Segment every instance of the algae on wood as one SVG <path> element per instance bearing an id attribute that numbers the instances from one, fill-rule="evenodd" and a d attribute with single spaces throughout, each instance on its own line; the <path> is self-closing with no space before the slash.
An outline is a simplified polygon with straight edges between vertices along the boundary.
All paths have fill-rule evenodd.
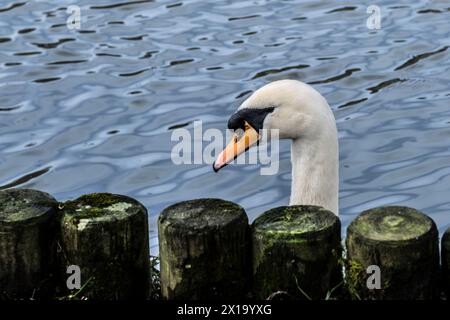
<path id="1" fill-rule="evenodd" d="M 136 200 L 125 196 L 106 193 L 96 193 L 83 196 L 75 200 L 64 203 L 60 225 L 60 243 L 61 249 L 59 253 L 60 267 L 60 284 L 63 289 L 67 277 L 66 268 L 71 265 L 76 265 L 80 267 L 82 284 L 88 283 L 80 295 L 89 299 L 105 300 L 116 299 L 145 299 L 148 295 L 150 277 L 147 209 Z"/>
<path id="2" fill-rule="evenodd" d="M 340 221 L 333 213 L 318 206 L 287 206 L 268 210 L 252 223 L 253 273 L 253 293 L 256 299 L 266 299 L 273 294 L 279 291 L 284 292 L 296 299 L 324 299 L 330 291 L 342 282 L 342 275 L 339 261 L 341 257 L 340 228 Z"/>
<path id="3" fill-rule="evenodd" d="M 30 189 L 9 189 L 0 192 L 0 299 L 37 299 L 49 298 L 53 290 L 52 278 L 53 244 L 55 210 L 57 203 L 55 199 L 46 193 Z"/>
<path id="4" fill-rule="evenodd" d="M 439 265 L 438 232 L 435 223 L 429 217 L 414 209 L 397 206 L 392 206 L 372 209 L 364 212 L 348 226 L 346 243 L 347 247 L 346 280 L 350 292 L 354 298 L 363 299 L 429 299 L 436 298 L 438 293 L 437 286 L 437 281 Z M 370 265 L 378 266 L 380 269 L 381 289 L 369 289 L 367 285 L 368 274 L 367 269 Z"/>
<path id="5" fill-rule="evenodd" d="M 234 203 L 218 199 L 199 199 L 179 203 L 165 209 L 161 214 L 158 221 L 160 256 L 161 290 L 163 299 L 222 299 L 243 297 L 246 292 L 249 273 L 248 220 L 244 209 Z"/>

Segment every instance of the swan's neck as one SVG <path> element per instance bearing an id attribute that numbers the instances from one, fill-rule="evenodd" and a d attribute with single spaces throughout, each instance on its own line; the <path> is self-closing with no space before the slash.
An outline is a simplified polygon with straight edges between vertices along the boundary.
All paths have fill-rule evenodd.
<path id="1" fill-rule="evenodd" d="M 319 205 L 331 211 L 337 215 L 339 214 L 338 210 L 339 166 L 338 144 L 336 132 L 332 129 L 328 134 L 324 134 L 313 141 L 299 138 L 292 141 L 291 150 L 292 174 L 292 183 L 290 205 Z"/>

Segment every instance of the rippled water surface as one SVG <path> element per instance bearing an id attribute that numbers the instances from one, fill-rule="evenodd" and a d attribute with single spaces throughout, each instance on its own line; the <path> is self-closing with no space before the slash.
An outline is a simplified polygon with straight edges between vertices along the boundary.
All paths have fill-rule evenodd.
<path id="1" fill-rule="evenodd" d="M 192 131 L 194 120 L 203 120 L 203 127 L 225 130 L 227 119 L 249 93 L 270 81 L 286 78 L 298 79 L 313 84 L 327 99 L 335 112 L 340 136 L 340 210 L 344 227 L 362 210 L 380 205 L 395 204 L 412 206 L 432 216 L 441 232 L 450 225 L 450 16 L 450 3 L 445 1 L 377 1 L 382 13 L 381 30 L 369 30 L 366 25 L 368 4 L 328 1 L 130 1 L 117 0 L 97 1 L 1 1 L 0 8 L 0 189 L 16 186 L 35 188 L 52 193 L 59 200 L 70 199 L 89 192 L 104 191 L 134 196 L 149 208 L 150 216 L 151 251 L 157 253 L 156 218 L 163 208 L 178 201 L 203 197 L 218 197 L 234 201 L 245 207 L 251 220 L 266 209 L 288 203 L 290 191 L 290 153 L 288 141 L 281 144 L 280 174 L 272 176 L 260 176 L 259 166 L 229 166 L 216 175 L 209 165 L 174 165 L 170 158 L 172 129 L 183 126 Z M 65 9 L 72 4 L 80 5 L 81 12 L 81 30 L 71 30 L 65 25 L 69 15 Z"/>

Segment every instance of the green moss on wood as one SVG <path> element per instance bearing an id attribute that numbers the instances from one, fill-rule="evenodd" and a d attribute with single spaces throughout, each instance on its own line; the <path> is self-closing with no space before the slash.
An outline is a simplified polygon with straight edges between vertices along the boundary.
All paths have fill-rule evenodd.
<path id="1" fill-rule="evenodd" d="M 426 216 L 425 216 L 415 209 L 404 207 L 399 207 L 391 206 L 388 210 L 384 207 L 372 209 L 361 214 L 358 218 L 353 221 L 349 227 L 354 232 L 365 236 L 365 238 L 377 241 L 396 241 L 413 239 L 421 236 L 426 233 L 432 228 L 433 222 Z"/>
<path id="2" fill-rule="evenodd" d="M 347 260 L 346 276 L 348 287 L 362 299 L 430 299 L 436 296 L 439 257 L 438 246 L 438 232 L 435 224 L 430 218 L 416 210 L 405 207 L 393 206 L 372 209 L 364 212 L 348 226 L 346 242 L 347 248 Z M 379 266 L 381 273 L 381 289 L 368 289 L 366 283 L 369 276 L 366 268 L 371 265 Z M 356 264 L 364 268 L 355 268 Z"/>
<path id="3" fill-rule="evenodd" d="M 108 193 L 94 193 L 90 194 L 84 195 L 77 199 L 77 202 L 82 205 L 87 205 L 92 206 L 98 208 L 104 208 L 112 205 L 118 202 L 120 197 L 120 196 Z"/>
<path id="4" fill-rule="evenodd" d="M 362 293 L 361 292 L 361 288 L 364 288 L 366 285 L 367 275 L 366 270 L 363 265 L 358 262 L 350 259 L 346 261 L 345 275 L 346 274 L 345 280 L 346 282 L 346 287 L 351 298 L 354 299 L 361 300 Z"/>
<path id="5" fill-rule="evenodd" d="M 274 292 L 283 291 L 294 297 L 301 299 L 324 299 L 329 291 L 342 281 L 339 262 L 341 255 L 340 232 L 340 223 L 338 218 L 331 212 L 316 206 L 291 206 L 276 208 L 263 213 L 252 225 L 253 267 L 254 282 L 253 291 L 256 297 L 260 299 L 265 299 Z"/>
<path id="6" fill-rule="evenodd" d="M 183 232 L 197 232 L 203 229 L 207 229 L 211 227 L 219 228 L 237 219 L 243 218 L 247 219 L 244 209 L 238 205 L 232 202 L 219 199 L 196 199 L 194 200 L 184 201 L 168 207 L 162 212 L 159 218 L 159 224 L 166 226 L 171 226 Z"/>
<path id="7" fill-rule="evenodd" d="M 92 194 L 84 195 L 75 200 L 65 202 L 60 206 L 65 214 L 64 219 L 68 220 L 72 220 L 77 224 L 81 222 L 81 220 L 94 220 L 100 218 L 108 219 L 110 218 L 119 219 L 126 218 L 132 209 L 141 205 L 133 199 L 120 195 L 105 193 L 94 193 Z"/>
<path id="8" fill-rule="evenodd" d="M 269 210 L 255 220 L 252 227 L 258 232 L 262 232 L 275 237 L 283 237 L 294 238 L 298 241 L 301 237 L 306 238 L 310 233 L 321 231 L 336 223 L 337 217 L 333 214 L 321 207 L 313 206 L 286 206 Z"/>
<path id="9" fill-rule="evenodd" d="M 54 212 L 58 205 L 58 202 L 53 197 L 46 193 L 31 189 L 10 189 L 6 190 L 0 191 L 0 223 L 8 224 L 21 223 L 27 223 L 35 220 L 36 219 L 44 218 L 50 212 Z"/>
<path id="10" fill-rule="evenodd" d="M 243 296 L 249 277 L 248 219 L 243 208 L 231 202 L 219 199 L 197 199 L 179 203 L 165 209 L 161 214 L 158 220 L 158 232 L 161 262 L 161 289 L 164 299 L 218 299 Z"/>
<path id="11" fill-rule="evenodd" d="M 88 297 L 92 299 L 128 299 L 132 297 L 142 298 L 146 295 L 150 282 L 149 275 L 148 222 L 147 211 L 143 205 L 131 198 L 120 195 L 105 193 L 98 193 L 85 195 L 75 200 L 66 202 L 62 206 L 60 226 L 61 230 L 60 239 L 60 247 L 62 251 L 60 257 L 62 266 L 74 264 L 81 267 L 83 284 L 90 278 L 90 282 L 77 297 Z M 60 271 L 62 280 L 66 277 L 64 267 Z M 75 295 L 77 292 L 71 292 L 67 295 Z"/>
<path id="12" fill-rule="evenodd" d="M 53 248 L 55 232 L 55 210 L 57 203 L 55 199 L 46 193 L 30 189 L 9 189 L 0 191 L 0 297 L 4 296 L 9 299 L 30 299 L 33 295 L 35 299 L 47 298 L 52 294 L 54 286 L 53 270 L 54 254 Z"/>

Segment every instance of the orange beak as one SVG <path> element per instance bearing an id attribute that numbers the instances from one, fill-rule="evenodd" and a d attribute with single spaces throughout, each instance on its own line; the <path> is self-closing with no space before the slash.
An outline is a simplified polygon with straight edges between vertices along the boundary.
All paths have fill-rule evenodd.
<path id="1" fill-rule="evenodd" d="M 247 150 L 253 145 L 259 141 L 260 137 L 258 132 L 245 121 L 245 126 L 244 131 L 242 135 L 234 134 L 231 140 L 224 150 L 220 153 L 213 165 L 214 172 L 217 172 Z"/>

